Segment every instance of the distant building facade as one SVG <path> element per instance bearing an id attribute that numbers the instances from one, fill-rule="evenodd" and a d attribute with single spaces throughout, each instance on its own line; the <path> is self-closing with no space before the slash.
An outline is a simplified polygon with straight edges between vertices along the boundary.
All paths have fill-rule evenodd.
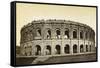
<path id="1" fill-rule="evenodd" d="M 84 24 L 83 24 L 76 22 L 72 21 L 60 20 L 52 19 L 54 20 L 42 20 L 32 21 L 32 23 L 30 23 L 24 26 L 21 30 L 21 36 L 20 47 L 20 51 L 22 56 L 43 56 L 54 55 L 52 56 L 59 55 L 67 55 L 80 54 L 91 53 L 95 52 L 95 34 L 94 30 L 90 27 Z"/>

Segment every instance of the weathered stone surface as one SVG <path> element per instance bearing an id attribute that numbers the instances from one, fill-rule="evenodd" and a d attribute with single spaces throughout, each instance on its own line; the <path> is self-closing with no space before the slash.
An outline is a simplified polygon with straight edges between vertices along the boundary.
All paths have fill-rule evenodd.
<path id="1" fill-rule="evenodd" d="M 53 19 L 55 20 L 50 19 L 52 20 L 42 20 L 32 21 L 32 23 L 30 23 L 24 26 L 21 30 L 21 40 L 20 45 L 21 47 L 20 52 L 21 50 L 21 55 L 26 56 L 45 56 L 49 54 L 50 55 L 54 56 L 55 55 L 61 55 L 61 56 L 65 54 L 72 55 L 75 53 L 78 54 L 85 53 L 83 54 L 88 53 L 94 53 L 95 51 L 95 34 L 94 30 L 90 27 L 84 24 L 78 23 L 78 22 L 63 20 L 59 20 Z M 69 53 L 68 51 L 69 49 Z M 47 52 L 48 50 L 48 53 Z"/>

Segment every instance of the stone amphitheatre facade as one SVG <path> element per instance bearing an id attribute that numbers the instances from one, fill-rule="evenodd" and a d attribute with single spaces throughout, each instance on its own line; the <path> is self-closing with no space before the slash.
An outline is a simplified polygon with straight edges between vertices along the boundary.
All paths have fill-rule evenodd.
<path id="1" fill-rule="evenodd" d="M 28 24 L 22 27 L 20 34 L 21 34 L 20 44 L 21 50 L 21 55 L 24 56 L 34 56 L 32 57 L 41 56 L 55 56 L 70 55 L 81 54 L 94 53 L 95 51 L 95 34 L 94 30 L 90 27 L 88 25 L 72 21 L 62 20 L 51 19 L 49 20 L 35 20 Z"/>

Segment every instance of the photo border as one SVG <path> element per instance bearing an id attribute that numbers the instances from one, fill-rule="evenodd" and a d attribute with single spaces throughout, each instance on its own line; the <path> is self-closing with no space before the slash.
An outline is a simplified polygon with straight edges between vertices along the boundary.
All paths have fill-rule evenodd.
<path id="1" fill-rule="evenodd" d="M 50 65 L 54 64 L 52 65 L 57 64 L 64 64 L 68 63 L 66 64 L 73 63 L 78 63 L 91 62 L 97 62 L 98 60 L 98 6 L 88 5 L 83 5 L 69 4 L 65 4 L 51 3 L 47 3 L 39 2 L 35 2 L 21 1 L 12 1 L 10 4 L 11 9 L 10 7 L 11 12 L 10 15 L 11 13 L 10 17 L 11 21 L 10 26 L 10 31 L 11 29 L 10 34 L 10 38 L 11 36 L 10 42 L 11 46 L 10 47 L 10 65 L 15 67 L 24 66 L 34 66 L 37 65 L 35 66 L 42 65 Z M 74 62 L 70 62 L 60 63 L 56 63 L 42 64 L 32 64 L 18 65 L 16 63 L 16 3 L 20 3 L 33 4 L 39 4 L 50 5 L 54 5 L 65 6 L 69 6 L 82 7 L 95 7 L 96 9 L 96 61 L 86 61 Z"/>

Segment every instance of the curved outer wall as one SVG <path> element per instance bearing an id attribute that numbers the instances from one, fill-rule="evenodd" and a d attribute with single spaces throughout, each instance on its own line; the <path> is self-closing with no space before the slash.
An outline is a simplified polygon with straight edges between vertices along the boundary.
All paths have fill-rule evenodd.
<path id="1" fill-rule="evenodd" d="M 95 33 L 92 28 L 91 28 L 88 26 L 84 24 L 79 23 L 71 21 L 59 20 L 41 20 L 37 21 L 33 21 L 33 22 L 28 24 L 21 29 L 21 39 L 20 43 L 21 49 L 21 55 L 26 56 L 38 56 L 55 55 L 66 55 L 73 54 L 71 55 L 76 54 L 91 53 L 95 52 Z"/>

